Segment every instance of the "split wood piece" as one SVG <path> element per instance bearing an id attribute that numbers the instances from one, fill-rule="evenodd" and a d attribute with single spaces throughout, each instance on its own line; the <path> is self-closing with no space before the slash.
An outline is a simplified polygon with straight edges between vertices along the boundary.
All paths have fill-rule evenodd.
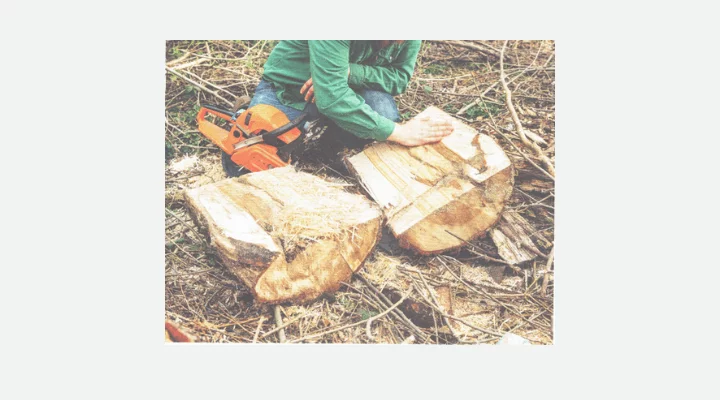
<path id="1" fill-rule="evenodd" d="M 490 231 L 490 235 L 498 250 L 500 257 L 511 264 L 517 264 L 531 260 L 538 256 L 544 256 L 531 240 L 530 236 L 534 230 L 530 224 L 519 213 L 508 211 L 503 213 L 501 219 L 496 226 Z"/>
<path id="2" fill-rule="evenodd" d="M 245 175 L 236 179 L 228 179 L 185 191 L 187 205 L 194 220 L 209 237 L 212 245 L 222 263 L 251 289 L 259 302 L 276 303 L 287 301 L 303 302 L 313 300 L 325 292 L 335 291 L 358 270 L 379 239 L 382 215 L 377 206 L 363 196 L 348 193 L 341 188 L 347 184 L 330 182 L 306 173 L 296 171 L 291 166 Z"/>
<path id="3" fill-rule="evenodd" d="M 424 255 L 437 254 L 461 247 L 478 236 L 483 235 L 496 223 L 503 208 L 512 191 L 513 181 L 513 172 L 510 160 L 499 145 L 492 139 L 435 107 L 430 107 L 414 118 L 430 117 L 451 120 L 455 131 L 438 143 L 415 147 L 407 147 L 388 142 L 374 143 L 361 152 L 344 160 L 349 170 L 356 176 L 369 194 L 382 208 L 391 231 L 398 239 L 401 247 L 412 250 Z"/>
<path id="4" fill-rule="evenodd" d="M 538 179 L 529 179 L 518 184 L 517 186 L 520 190 L 528 192 L 550 193 L 554 190 L 555 186 L 553 182 L 545 181 Z M 520 180 L 522 174 L 520 171 L 518 174 L 518 180 Z"/>

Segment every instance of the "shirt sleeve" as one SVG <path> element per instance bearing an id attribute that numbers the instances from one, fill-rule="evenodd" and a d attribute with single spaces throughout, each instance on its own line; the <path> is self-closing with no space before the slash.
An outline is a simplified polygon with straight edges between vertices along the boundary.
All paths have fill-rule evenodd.
<path id="1" fill-rule="evenodd" d="M 375 90 L 381 90 L 394 96 L 403 93 L 406 89 L 414 70 L 416 61 L 421 45 L 421 41 L 410 41 L 401 51 L 396 59 L 392 61 L 391 66 L 373 66 L 357 64 L 350 64 L 350 71 L 349 84 L 352 86 Z"/>
<path id="2" fill-rule="evenodd" d="M 364 101 L 348 84 L 349 55 L 350 41 L 308 41 L 310 57 L 310 68 L 315 94 L 316 104 L 320 113 L 331 119 L 341 128 L 361 138 L 379 140 L 386 140 L 391 134 L 395 127 L 395 123 L 372 110 Z"/>

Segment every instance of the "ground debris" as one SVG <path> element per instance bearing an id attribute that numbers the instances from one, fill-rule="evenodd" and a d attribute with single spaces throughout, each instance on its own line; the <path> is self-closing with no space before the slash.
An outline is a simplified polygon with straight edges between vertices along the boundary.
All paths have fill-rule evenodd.
<path id="1" fill-rule="evenodd" d="M 540 257 L 512 266 L 487 260 L 468 250 L 505 261 L 490 236 L 474 239 L 467 251 L 452 255 L 419 257 L 404 251 L 390 255 L 377 246 L 359 274 L 388 299 L 387 303 L 357 276 L 342 284 L 341 290 L 303 305 L 280 304 L 286 339 L 292 343 L 381 343 L 458 344 L 497 343 L 501 336 L 481 331 L 516 334 L 535 344 L 553 344 L 554 279 L 550 276 L 546 297 L 540 291 L 546 260 Z M 197 132 L 195 117 L 199 104 L 225 104 L 234 102 L 233 96 L 252 94 L 262 75 L 262 66 L 273 47 L 274 41 L 167 41 L 167 62 L 186 57 L 169 67 L 206 87 L 202 89 L 175 74 L 167 73 L 166 95 L 165 240 L 165 317 L 199 342 L 236 343 L 278 342 L 272 309 L 253 300 L 252 291 L 220 264 L 207 240 L 193 232 L 194 227 L 179 192 L 224 179 L 219 150 Z M 502 212 L 515 211 L 527 221 L 529 237 L 542 251 L 549 254 L 554 238 L 554 213 L 553 206 L 554 182 L 530 164 L 494 127 L 512 127 L 512 119 L 505 106 L 503 90 L 498 82 L 499 63 L 470 48 L 439 42 L 424 42 L 408 91 L 397 97 L 401 119 L 406 120 L 433 105 L 452 115 L 469 105 L 459 119 L 494 138 L 508 154 L 516 171 L 513 201 Z M 524 126 L 544 138 L 543 151 L 554 161 L 555 145 L 554 41 L 511 41 L 506 50 L 505 73 Z M 298 159 L 298 166 L 309 173 L 342 177 L 347 174 L 322 160 Z M 405 295 L 411 289 L 408 302 L 366 325 L 367 320 L 384 312 Z M 425 317 L 423 326 L 403 320 L 410 317 L 411 303 Z M 355 194 L 363 191 L 352 177 L 344 176 Z M 522 145 L 513 132 L 500 130 L 517 146 Z M 501 50 L 503 41 L 481 41 L 488 46 Z M 527 158 L 541 164 L 535 156 L 521 147 Z M 174 163 L 197 156 L 197 162 Z M 441 311 L 466 323 L 441 316 Z M 216 90 L 204 83 L 210 83 L 225 90 Z M 202 77 L 202 83 L 187 73 Z"/>

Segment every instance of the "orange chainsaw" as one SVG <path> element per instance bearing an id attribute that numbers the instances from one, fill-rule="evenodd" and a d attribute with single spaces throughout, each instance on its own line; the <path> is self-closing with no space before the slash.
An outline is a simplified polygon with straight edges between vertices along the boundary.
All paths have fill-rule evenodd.
<path id="1" fill-rule="evenodd" d="M 304 112 L 291 122 L 284 113 L 271 105 L 259 104 L 247 109 L 239 109 L 244 99 L 240 98 L 236 103 L 233 112 L 214 105 L 202 105 L 197 116 L 198 130 L 223 151 L 222 158 L 223 167 L 229 176 L 238 176 L 247 172 L 255 172 L 285 166 L 289 164 L 292 153 L 300 148 L 305 142 L 305 132 L 298 127 L 308 115 Z M 216 116 L 215 121 L 230 127 L 228 129 L 219 126 L 207 119 L 208 115 Z M 244 102 L 248 102 L 246 96 Z"/>

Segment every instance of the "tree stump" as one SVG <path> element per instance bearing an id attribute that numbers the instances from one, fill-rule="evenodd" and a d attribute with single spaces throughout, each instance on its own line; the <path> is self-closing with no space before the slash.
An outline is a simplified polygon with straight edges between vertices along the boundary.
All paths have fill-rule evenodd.
<path id="1" fill-rule="evenodd" d="M 379 239 L 382 215 L 377 206 L 363 196 L 349 193 L 342 189 L 348 184 L 325 180 L 306 173 L 295 171 L 293 167 L 285 167 L 246 175 L 187 190 L 185 194 L 190 213 L 198 226 L 207 234 L 222 263 L 251 289 L 258 301 L 269 303 L 288 301 L 302 302 L 313 300 L 325 292 L 336 290 L 358 270 Z"/>
<path id="2" fill-rule="evenodd" d="M 513 172 L 510 160 L 499 145 L 492 139 L 435 107 L 430 107 L 415 117 L 445 118 L 451 120 L 455 131 L 438 143 L 415 147 L 408 147 L 388 142 L 378 142 L 367 147 L 361 152 L 344 160 L 348 168 L 360 181 L 368 193 L 382 208 L 391 232 L 398 238 L 401 247 L 413 250 L 424 255 L 437 254 L 461 247 L 467 242 L 483 234 L 496 223 L 504 206 L 512 191 L 513 181 Z"/>

